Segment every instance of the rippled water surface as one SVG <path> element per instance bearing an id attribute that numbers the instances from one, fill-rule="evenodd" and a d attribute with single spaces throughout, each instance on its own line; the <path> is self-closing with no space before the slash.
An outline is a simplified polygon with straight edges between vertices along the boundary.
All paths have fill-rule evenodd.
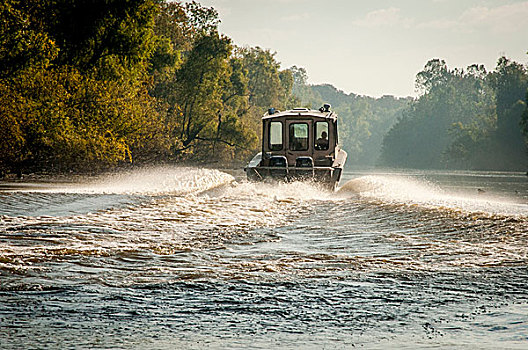
<path id="1" fill-rule="evenodd" d="M 239 173 L 231 175 L 223 171 L 191 168 L 157 168 L 63 183 L 0 184 L 0 348 L 283 348 L 440 348 L 528 348 L 528 178 L 522 173 L 423 172 L 347 172 L 338 191 L 333 194 L 308 183 L 274 184 L 248 184 Z"/>

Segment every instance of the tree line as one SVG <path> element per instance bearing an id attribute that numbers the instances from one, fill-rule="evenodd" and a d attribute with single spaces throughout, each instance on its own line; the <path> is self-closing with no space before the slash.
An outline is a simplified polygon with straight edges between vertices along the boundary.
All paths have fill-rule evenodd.
<path id="1" fill-rule="evenodd" d="M 443 60 L 435 59 L 428 62 L 416 78 L 417 98 L 399 98 L 391 96 L 376 98 L 343 92 L 328 84 L 309 85 L 306 69 L 295 66 L 282 70 L 273 52 L 257 47 L 239 47 L 228 37 L 217 32 L 220 21 L 217 11 L 193 1 L 133 0 L 91 1 L 61 0 L 5 0 L 0 6 L 0 171 L 57 171 L 102 169 L 110 166 L 156 162 L 246 160 L 259 148 L 261 117 L 267 108 L 287 109 L 300 106 L 316 108 L 328 101 L 339 115 L 340 141 L 349 154 L 349 164 L 421 168 L 452 168 L 526 170 L 527 154 L 528 116 L 527 104 L 528 71 L 526 66 L 501 56 L 494 71 L 488 72 L 479 64 L 462 69 L 449 69 Z"/>
<path id="2" fill-rule="evenodd" d="M 306 70 L 294 66 L 290 68 L 294 76 L 294 93 L 305 106 L 314 108 L 324 101 L 331 103 L 340 116 L 340 141 L 349 154 L 349 166 L 382 166 L 407 168 L 509 170 L 527 171 L 528 165 L 528 68 L 524 65 L 501 56 L 494 70 L 489 72 L 481 65 L 472 65 L 464 69 L 449 69 L 444 60 L 431 59 L 416 77 L 416 88 L 419 94 L 416 98 L 398 98 L 391 96 L 376 98 L 345 93 L 328 84 L 318 85 L 308 85 Z"/>
<path id="3" fill-rule="evenodd" d="M 228 36 L 218 33 L 218 12 L 193 1 L 188 3 L 150 0 L 77 1 L 72 0 L 5 0 L 0 5 L 0 141 L 0 171 L 47 171 L 87 170 L 121 164 L 189 160 L 228 160 L 245 158 L 258 147 L 260 117 L 269 106 L 283 108 L 295 106 L 296 100 L 292 93 L 293 76 L 290 70 L 280 68 L 273 52 L 256 47 L 237 47 Z"/>
<path id="4" fill-rule="evenodd" d="M 481 65 L 472 65 L 464 69 L 449 69 L 444 60 L 436 59 L 430 60 L 416 77 L 416 87 L 420 93 L 419 97 L 413 100 L 384 138 L 380 161 L 381 165 L 418 168 L 444 168 L 527 171 L 528 165 L 528 68 L 524 65 L 501 56 L 494 70 L 489 72 Z"/>
<path id="5" fill-rule="evenodd" d="M 293 74 L 294 80 L 293 93 L 299 100 L 302 106 L 316 109 L 324 103 L 331 103 L 332 109 L 339 115 L 339 141 L 348 154 L 347 166 L 357 167 L 374 166 L 378 164 L 384 137 L 401 115 L 410 102 L 412 98 L 402 98 L 386 95 L 379 98 L 358 95 L 353 93 L 346 93 L 329 84 L 317 84 L 313 85 L 307 83 L 308 76 L 306 70 L 301 67 L 294 66 L 290 68 Z"/>

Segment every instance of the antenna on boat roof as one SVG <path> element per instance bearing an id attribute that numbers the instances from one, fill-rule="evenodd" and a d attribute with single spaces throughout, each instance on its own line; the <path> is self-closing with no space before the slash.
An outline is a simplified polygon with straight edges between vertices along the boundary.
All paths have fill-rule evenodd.
<path id="1" fill-rule="evenodd" d="M 322 112 L 330 112 L 331 105 L 327 103 L 326 103 L 321 107 L 320 106 L 319 111 Z"/>

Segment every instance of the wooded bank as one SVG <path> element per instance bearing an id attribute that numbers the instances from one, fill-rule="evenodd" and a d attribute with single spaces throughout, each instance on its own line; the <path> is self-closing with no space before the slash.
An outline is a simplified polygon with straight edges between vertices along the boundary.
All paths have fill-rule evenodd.
<path id="1" fill-rule="evenodd" d="M 528 113 L 526 107 L 528 75 L 526 66 L 502 57 L 492 73 L 477 64 L 464 69 L 449 69 L 443 60 L 430 60 L 416 78 L 418 98 L 370 97 L 344 93 L 329 85 L 308 85 L 306 70 L 295 66 L 283 70 L 273 52 L 259 47 L 238 47 L 228 37 L 218 32 L 219 13 L 196 2 L 185 3 L 156 0 L 118 0 L 102 2 L 85 2 L 70 0 L 19 1 L 7 0 L 0 4 L 0 162 L 1 172 L 51 171 L 55 172 L 82 171 L 134 164 L 192 161 L 244 161 L 259 147 L 260 117 L 270 106 L 281 110 L 301 106 L 317 108 L 324 102 L 331 103 L 340 116 L 341 141 L 349 154 L 351 164 L 409 167 L 519 170 L 527 168 Z"/>

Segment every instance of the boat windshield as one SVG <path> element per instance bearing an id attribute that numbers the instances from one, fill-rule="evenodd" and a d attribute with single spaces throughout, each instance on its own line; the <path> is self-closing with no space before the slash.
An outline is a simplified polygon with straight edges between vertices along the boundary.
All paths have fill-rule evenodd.
<path id="1" fill-rule="evenodd" d="M 270 124 L 269 135 L 269 149 L 272 151 L 277 151 L 282 150 L 283 146 L 282 127 L 282 122 L 271 122 Z"/>
<path id="2" fill-rule="evenodd" d="M 292 151 L 306 151 L 308 148 L 308 123 L 292 123 L 289 127 L 289 149 Z"/>
<path id="3" fill-rule="evenodd" d="M 328 150 L 329 145 L 328 132 L 328 122 L 316 122 L 315 125 L 315 144 L 314 148 L 317 150 Z"/>

